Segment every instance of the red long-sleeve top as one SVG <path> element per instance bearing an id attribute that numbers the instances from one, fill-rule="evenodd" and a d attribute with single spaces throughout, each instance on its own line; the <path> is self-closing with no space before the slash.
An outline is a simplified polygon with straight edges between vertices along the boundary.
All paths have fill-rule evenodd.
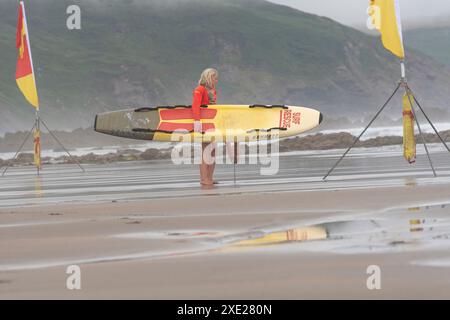
<path id="1" fill-rule="evenodd" d="M 208 91 L 205 87 L 201 85 L 194 89 L 193 94 L 192 111 L 193 119 L 198 122 L 201 118 L 201 106 L 210 104 L 210 100 L 209 98 Z M 214 98 L 214 102 L 216 99 L 216 92 L 217 91 L 213 90 Z"/>

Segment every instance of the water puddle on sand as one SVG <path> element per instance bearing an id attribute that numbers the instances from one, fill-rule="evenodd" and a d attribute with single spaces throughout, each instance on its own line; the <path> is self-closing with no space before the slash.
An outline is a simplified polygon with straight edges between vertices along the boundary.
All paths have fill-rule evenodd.
<path id="1" fill-rule="evenodd" d="M 268 231 L 262 230 L 222 237 L 216 241 L 226 244 L 225 251 L 232 251 L 259 248 L 278 248 L 282 245 L 289 250 L 299 250 L 341 253 L 402 252 L 435 249 L 439 250 L 450 247 L 450 204 L 435 205 L 393 210 L 373 215 L 369 218 L 345 220 L 321 223 L 307 226 L 293 227 L 276 231 Z M 450 257 L 445 262 L 450 262 Z"/>
<path id="2" fill-rule="evenodd" d="M 287 225 L 259 227 L 238 232 L 234 230 L 212 230 L 204 229 L 151 231 L 116 234 L 111 237 L 130 241 L 140 239 L 157 245 L 151 250 L 145 245 L 141 246 L 142 251 L 133 247 L 132 253 L 129 248 L 120 253 L 116 251 L 108 253 L 103 251 L 94 257 L 83 254 L 77 257 L 69 256 L 28 261 L 11 261 L 0 266 L 0 271 L 7 271 L 53 267 L 62 265 L 144 260 L 218 253 L 249 252 L 253 251 L 294 253 L 303 252 L 316 252 L 341 254 L 422 252 L 440 251 L 435 260 L 419 260 L 410 262 L 414 265 L 438 267 L 450 267 L 450 204 L 432 205 L 390 210 L 377 213 L 342 217 L 338 215 L 333 219 L 323 220 L 308 224 L 304 220 Z M 173 244 L 164 250 L 161 241 L 166 241 Z M 176 249 L 172 246 L 176 241 Z"/>
<path id="3" fill-rule="evenodd" d="M 171 239 L 199 239 L 204 238 L 215 237 L 223 235 L 223 233 L 216 231 L 192 231 L 182 230 L 184 231 L 162 232 L 141 232 L 125 233 L 112 236 L 116 238 L 133 239 L 166 239 L 164 240 Z"/>
<path id="4" fill-rule="evenodd" d="M 273 249 L 287 248 L 291 250 L 300 250 L 338 253 L 403 252 L 418 250 L 422 250 L 450 248 L 450 204 L 433 205 L 413 207 L 404 209 L 394 209 L 371 215 L 348 217 L 342 220 L 329 221 L 308 225 L 291 223 L 289 227 L 275 227 L 259 228 L 237 233 L 229 231 L 195 230 L 183 230 L 160 232 L 146 232 L 122 234 L 113 236 L 118 238 L 159 240 L 182 239 L 208 246 L 213 250 L 224 252 L 247 250 L 252 250 L 256 248 Z"/>
<path id="5" fill-rule="evenodd" d="M 450 267 L 450 257 L 446 257 L 448 258 L 440 259 L 435 259 L 423 260 L 413 261 L 412 264 L 413 265 L 429 267 L 442 267 L 440 268 L 446 267 L 446 268 Z"/>

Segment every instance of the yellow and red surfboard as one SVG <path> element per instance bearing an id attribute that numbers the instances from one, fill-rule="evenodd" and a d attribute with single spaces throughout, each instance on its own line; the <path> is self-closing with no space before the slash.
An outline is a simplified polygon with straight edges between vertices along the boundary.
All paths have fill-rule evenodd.
<path id="1" fill-rule="evenodd" d="M 275 136 L 283 138 L 297 135 L 317 127 L 322 121 L 322 115 L 319 111 L 309 108 L 293 106 L 275 105 L 210 105 L 201 107 L 202 133 L 194 133 L 192 111 L 190 106 L 164 106 L 149 108 L 143 108 L 117 111 L 98 114 L 95 121 L 95 131 L 102 133 L 122 137 L 142 140 L 165 141 L 163 142 L 176 141 L 181 137 L 195 139 L 199 138 L 203 141 L 239 141 L 268 140 Z"/>

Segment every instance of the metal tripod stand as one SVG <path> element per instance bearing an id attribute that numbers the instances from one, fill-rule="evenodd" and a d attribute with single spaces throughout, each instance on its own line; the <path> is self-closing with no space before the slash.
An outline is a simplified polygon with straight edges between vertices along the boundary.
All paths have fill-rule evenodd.
<path id="1" fill-rule="evenodd" d="M 11 161 L 2 172 L 2 177 L 6 175 L 7 170 L 12 166 L 13 161 L 17 158 L 19 154 L 22 150 L 26 142 L 32 133 L 35 128 L 40 128 L 40 127 L 41 122 L 50 134 L 55 140 L 63 149 L 68 155 L 71 160 L 77 164 L 80 169 L 84 172 L 85 172 L 85 170 L 80 164 L 70 153 L 59 140 L 48 127 L 44 121 L 44 120 L 37 116 L 33 126 L 28 133 L 26 137 L 15 154 Z M 37 167 L 37 173 L 39 176 L 40 171 L 39 167 L 38 169 Z"/>
<path id="2" fill-rule="evenodd" d="M 352 144 L 323 178 L 324 181 L 329 177 L 334 170 L 341 162 L 347 155 L 354 146 L 359 142 L 361 138 L 388 105 L 389 103 L 401 87 L 404 87 L 407 94 L 408 94 L 408 98 L 415 121 L 417 125 L 422 142 L 424 145 L 426 152 L 434 177 L 437 177 L 436 171 L 432 162 L 428 147 L 426 142 L 414 109 L 414 104 L 409 94 L 412 94 L 414 101 L 439 138 L 442 143 L 449 152 L 450 154 L 450 149 L 444 140 L 441 136 L 436 128 L 429 118 L 411 90 L 407 82 L 405 77 L 402 77 L 393 93 L 374 117 L 367 126 L 355 140 Z"/>

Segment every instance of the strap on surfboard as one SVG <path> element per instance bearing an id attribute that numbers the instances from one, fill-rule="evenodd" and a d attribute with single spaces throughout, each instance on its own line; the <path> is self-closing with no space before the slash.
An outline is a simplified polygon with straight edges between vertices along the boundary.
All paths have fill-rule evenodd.
<path id="1" fill-rule="evenodd" d="M 284 109 L 288 109 L 290 108 L 284 105 L 262 105 L 256 104 L 254 105 L 249 106 L 249 108 L 265 108 L 270 109 L 279 108 Z"/>
<path id="2" fill-rule="evenodd" d="M 156 111 L 162 109 L 174 109 L 181 108 L 190 109 L 193 107 L 190 105 L 176 105 L 174 106 L 165 106 L 149 107 L 145 107 L 139 108 L 134 110 L 134 112 L 145 112 Z M 208 108 L 208 105 L 201 105 L 201 108 Z"/>
<path id="3" fill-rule="evenodd" d="M 274 128 L 264 129 L 251 129 L 246 132 L 249 133 L 256 131 L 257 132 L 258 132 L 262 131 L 267 132 L 274 130 L 285 131 L 287 131 L 287 128 L 277 127 L 272 127 Z"/>

